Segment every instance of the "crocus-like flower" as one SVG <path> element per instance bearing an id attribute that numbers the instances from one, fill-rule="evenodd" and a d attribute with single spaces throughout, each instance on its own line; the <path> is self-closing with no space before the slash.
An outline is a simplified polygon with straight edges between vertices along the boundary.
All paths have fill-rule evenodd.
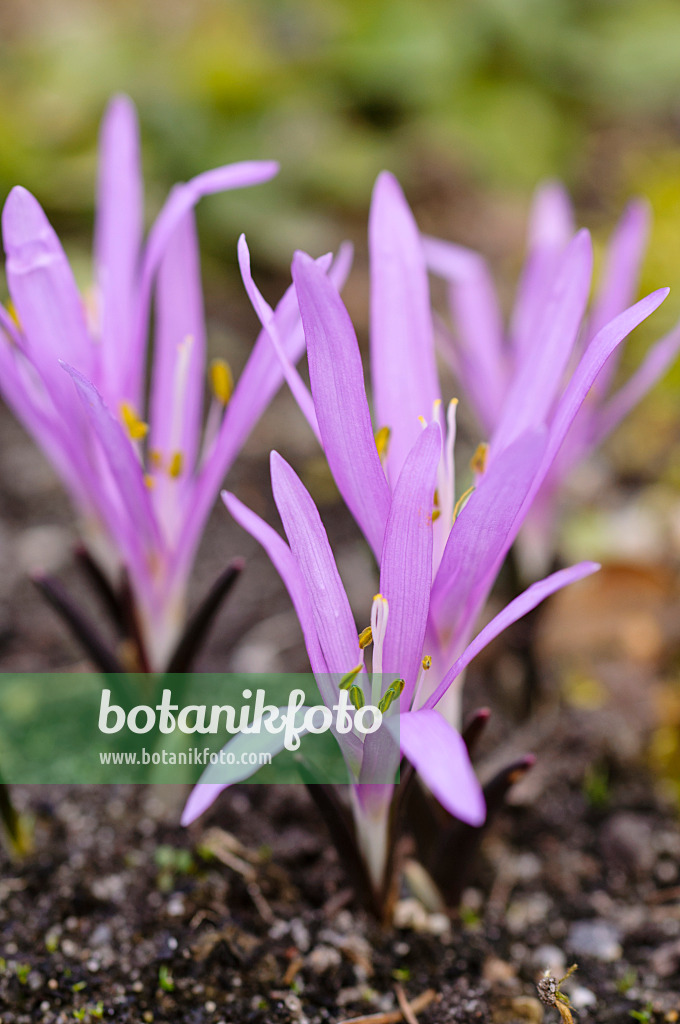
<path id="1" fill-rule="evenodd" d="M 504 558 L 583 401 L 604 363 L 627 333 L 658 306 L 668 291 L 654 293 L 604 326 L 587 347 L 547 423 L 541 408 L 555 373 L 560 380 L 566 361 L 554 367 L 560 335 L 576 331 L 582 312 L 575 297 L 590 266 L 586 235 L 579 237 L 572 255 L 571 274 L 554 306 L 546 356 L 536 364 L 534 379 L 526 379 L 525 403 L 489 450 L 481 448 L 473 461 L 476 485 L 456 498 L 454 463 L 455 401 L 443 410 L 436 368 L 425 254 L 413 217 L 394 178 L 383 174 L 376 185 L 370 219 L 371 281 L 371 361 L 376 422 L 371 421 L 358 345 L 351 322 L 335 286 L 323 269 L 301 252 L 293 260 L 293 277 L 307 344 L 311 397 L 293 367 L 286 365 L 287 379 L 320 442 L 340 492 L 373 551 L 380 568 L 380 592 L 373 600 L 370 631 L 358 633 L 317 509 L 297 477 L 276 453 L 272 457 L 272 484 L 288 543 L 230 494 L 224 497 L 231 514 L 263 545 L 286 584 L 300 620 L 310 661 L 327 705 L 337 698 L 338 681 L 350 677 L 360 689 L 359 706 L 369 693 L 386 708 L 387 725 L 346 753 L 356 845 L 361 853 L 375 904 L 383 906 L 389 889 L 396 787 L 375 783 L 375 766 L 396 758 L 395 746 L 449 813 L 475 826 L 484 819 L 481 795 L 458 725 L 460 680 L 468 663 L 493 637 L 556 590 L 596 569 L 588 562 L 551 575 L 516 598 L 469 642 L 476 622 Z M 250 770 L 239 764 L 226 776 L 207 771 L 192 794 L 182 819 L 187 823 L 203 811 L 225 785 L 243 778 Z M 253 304 L 279 352 L 283 341 L 250 273 L 244 240 L 239 247 L 242 274 Z M 365 671 L 362 648 L 372 640 L 372 677 Z M 337 681 L 329 694 L 325 680 Z"/>
<path id="2" fill-rule="evenodd" d="M 219 167 L 174 188 L 144 242 L 142 185 L 137 120 L 132 102 L 117 96 L 105 115 L 101 136 L 92 293 L 81 297 L 61 244 L 36 199 L 22 187 L 13 188 L 4 207 L 2 223 L 11 309 L 0 311 L 0 386 L 3 396 L 58 470 L 80 515 L 85 538 L 95 553 L 115 570 L 125 569 L 146 668 L 165 668 L 183 625 L 186 583 L 201 534 L 221 483 L 250 431 L 284 378 L 267 333 L 262 331 L 235 388 L 228 365 L 219 359 L 210 366 L 211 397 L 204 422 L 206 343 L 198 246 L 192 207 L 205 195 L 267 182 L 278 170 L 273 162 L 248 162 Z M 294 295 L 291 288 L 275 311 L 286 356 L 295 362 L 305 347 Z M 156 313 L 152 357 L 147 342 L 152 302 Z"/>
<path id="3" fill-rule="evenodd" d="M 373 598 L 369 628 L 359 635 L 328 539 L 314 502 L 290 466 L 274 451 L 271 461 L 272 487 L 288 542 L 230 493 L 223 498 L 233 517 L 263 545 L 287 587 L 299 617 L 312 669 L 328 708 L 337 703 L 343 680 L 352 685 L 352 696 L 357 708 L 369 701 L 384 710 L 385 722 L 378 732 L 364 736 L 354 732 L 341 738 L 351 781 L 349 791 L 355 839 L 366 869 L 368 895 L 379 910 L 390 888 L 391 812 L 397 788 L 384 780 L 397 769 L 401 752 L 449 813 L 475 826 L 484 822 L 484 801 L 462 737 L 434 707 L 475 655 L 500 632 L 557 589 L 594 571 L 597 567 L 589 562 L 560 572 L 531 587 L 491 621 L 454 663 L 438 676 L 428 696 L 421 682 L 432 670 L 426 637 L 431 591 L 433 539 L 432 505 L 441 454 L 441 430 L 435 421 L 423 430 L 408 456 L 388 504 L 381 555 L 380 592 Z M 208 768 L 185 808 L 183 823 L 188 824 L 204 811 L 227 785 L 247 777 L 257 769 L 234 758 L 233 767 Z M 365 395 L 359 391 L 351 408 L 360 418 L 371 445 L 365 448 L 378 479 L 384 478 L 372 436 Z M 283 739 L 263 733 L 247 737 L 250 750 L 256 742 L 273 754 L 282 750 Z M 372 644 L 372 673 L 365 671 L 364 652 Z M 225 750 L 243 745 L 240 737 L 230 742 Z"/>
<path id="4" fill-rule="evenodd" d="M 295 255 L 293 274 L 306 338 L 312 396 L 297 377 L 294 390 L 301 408 L 319 437 L 337 486 L 380 564 L 391 494 L 406 458 L 418 438 L 424 421 L 437 421 L 443 437 L 434 504 L 432 578 L 426 645 L 434 666 L 424 682 L 425 693 L 466 646 L 507 553 L 553 465 L 574 420 L 598 375 L 621 341 L 663 301 L 669 290 L 661 289 L 601 325 L 563 385 L 563 378 L 586 305 L 591 269 L 590 237 L 583 231 L 567 247 L 557 286 L 540 329 L 542 345 L 516 382 L 489 447 L 481 445 L 473 461 L 473 488 L 457 496 L 454 453 L 456 401 L 450 401 L 444 414 L 436 366 L 425 250 L 413 216 L 395 178 L 384 172 L 376 183 L 370 215 L 371 300 L 370 349 L 375 419 L 372 427 L 365 396 L 362 367 L 353 327 L 333 282 L 303 254 Z M 265 329 L 271 322 L 249 272 L 243 239 L 238 249 L 244 281 Z M 452 686 L 439 706 L 453 724 L 459 724 L 459 687 Z"/>
<path id="5" fill-rule="evenodd" d="M 587 233 L 575 234 L 573 212 L 568 195 L 560 185 L 550 183 L 538 189 L 530 212 L 527 256 L 507 331 L 488 267 L 478 254 L 443 240 L 424 238 L 424 250 L 428 268 L 446 281 L 454 334 L 441 330 L 442 350 L 493 449 L 507 444 L 508 430 L 533 422 L 551 423 L 569 379 L 569 370 L 581 358 L 602 328 L 625 311 L 634 299 L 648 233 L 649 211 L 643 200 L 628 205 L 608 245 L 602 278 L 587 316 L 592 257 Z M 588 401 L 583 404 L 538 492 L 519 537 L 524 571 L 531 576 L 552 560 L 558 516 L 556 502 L 572 469 L 600 444 L 665 372 L 680 348 L 680 327 L 675 328 L 651 348 L 639 369 L 616 391 L 612 390 L 622 348 L 608 357 L 593 385 Z"/>

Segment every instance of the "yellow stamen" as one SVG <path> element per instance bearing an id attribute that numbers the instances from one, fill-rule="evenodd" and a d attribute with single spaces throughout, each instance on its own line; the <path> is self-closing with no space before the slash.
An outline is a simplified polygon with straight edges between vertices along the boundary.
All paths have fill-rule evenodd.
<path id="1" fill-rule="evenodd" d="M 363 668 L 363 664 L 361 663 L 358 665 L 343 676 L 339 684 L 339 689 L 343 690 L 348 689 L 354 684 L 354 681 Z"/>
<path id="2" fill-rule="evenodd" d="M 358 638 L 359 642 L 359 646 L 362 651 L 372 644 L 373 641 L 372 630 L 370 626 L 368 626 L 360 633 Z"/>
<path id="3" fill-rule="evenodd" d="M 388 449 L 391 433 L 391 428 L 388 426 L 383 426 L 375 433 L 375 440 L 378 454 L 381 459 L 386 456 Z"/>
<path id="4" fill-rule="evenodd" d="M 22 327 L 16 308 L 11 300 L 7 300 L 6 307 L 8 314 L 18 329 L 21 331 Z"/>
<path id="5" fill-rule="evenodd" d="M 422 660 L 422 666 L 423 670 L 428 671 L 431 667 L 432 661 L 432 657 L 428 655 L 425 655 Z"/>
<path id="6" fill-rule="evenodd" d="M 349 692 L 350 700 L 356 710 L 359 710 L 365 706 L 365 701 L 363 692 L 358 685 L 355 684 L 350 687 Z"/>
<path id="7" fill-rule="evenodd" d="M 163 459 L 162 453 L 157 449 L 153 448 L 148 450 L 148 458 L 150 466 L 155 469 L 162 469 Z"/>
<path id="8" fill-rule="evenodd" d="M 435 508 L 432 513 L 432 521 L 433 523 L 437 521 L 437 520 L 441 515 L 441 510 L 437 508 Z"/>
<path id="9" fill-rule="evenodd" d="M 423 427 L 424 428 L 428 426 L 426 419 L 422 415 L 418 415 L 418 420 Z"/>
<path id="10" fill-rule="evenodd" d="M 486 468 L 489 446 L 486 442 L 481 442 L 478 446 L 470 462 L 470 467 L 473 472 L 477 474 L 481 474 L 485 472 Z"/>
<path id="11" fill-rule="evenodd" d="M 155 487 L 156 481 L 154 477 L 149 474 L 144 474 L 144 482 L 147 488 L 151 490 Z"/>
<path id="12" fill-rule="evenodd" d="M 233 374 L 229 365 L 226 361 L 220 358 L 215 358 L 210 365 L 210 381 L 212 390 L 217 400 L 223 405 L 227 405 L 232 395 L 234 388 L 234 381 Z"/>
<path id="13" fill-rule="evenodd" d="M 178 451 L 172 455 L 168 469 L 169 476 L 174 479 L 178 478 L 182 474 L 183 468 L 183 454 Z"/>
<path id="14" fill-rule="evenodd" d="M 455 504 L 453 515 L 453 521 L 454 523 L 467 502 L 468 499 L 475 489 L 474 484 L 464 492 Z"/>
<path id="15" fill-rule="evenodd" d="M 147 434 L 149 429 L 148 424 L 141 420 L 137 415 L 131 404 L 127 402 L 122 402 L 120 408 L 122 420 L 131 440 L 135 441 L 142 440 Z"/>

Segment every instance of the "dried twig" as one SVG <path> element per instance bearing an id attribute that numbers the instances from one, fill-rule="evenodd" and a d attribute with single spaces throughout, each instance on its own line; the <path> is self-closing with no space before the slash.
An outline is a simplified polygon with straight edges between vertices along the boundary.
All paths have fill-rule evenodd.
<path id="1" fill-rule="evenodd" d="M 403 1012 L 401 1009 L 398 1010 L 383 1012 L 351 1018 L 340 1023 L 342 1024 L 398 1024 L 406 1018 Z M 437 992 L 433 989 L 429 989 L 414 999 L 408 1005 L 411 1013 L 415 1015 L 425 1009 L 431 1002 L 437 998 Z"/>
<path id="2" fill-rule="evenodd" d="M 399 1007 L 407 1024 L 418 1024 L 417 1018 L 410 1004 L 409 1003 L 402 985 L 400 983 L 396 983 L 394 987 Z"/>

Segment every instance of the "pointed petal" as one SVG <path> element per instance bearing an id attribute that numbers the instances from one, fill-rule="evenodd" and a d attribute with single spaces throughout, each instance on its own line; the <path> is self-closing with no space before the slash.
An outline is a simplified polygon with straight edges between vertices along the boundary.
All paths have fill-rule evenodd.
<path id="1" fill-rule="evenodd" d="M 131 371 L 122 396 L 140 407 L 143 353 L 148 323 L 152 284 L 166 248 L 178 224 L 191 209 L 204 197 L 214 193 L 256 185 L 268 181 L 278 172 L 278 164 L 270 161 L 253 161 L 233 164 L 211 170 L 199 175 L 188 182 L 174 187 L 150 231 L 142 258 L 137 312 L 133 335 L 131 359 Z"/>
<path id="2" fill-rule="evenodd" d="M 362 660 L 356 628 L 345 590 L 339 575 L 326 533 L 313 500 L 291 468 L 275 451 L 271 454 L 271 471 L 274 496 L 292 551 L 306 585 L 311 604 L 317 635 L 329 672 L 342 674 L 354 668 Z"/>
<path id="3" fill-rule="evenodd" d="M 533 200 L 529 218 L 527 246 L 528 251 L 525 266 L 517 291 L 517 297 L 512 316 L 510 335 L 513 348 L 519 355 L 523 355 L 532 343 L 557 271 L 561 255 L 575 232 L 570 196 L 559 182 L 548 182 L 537 189 Z"/>
<path id="4" fill-rule="evenodd" d="M 581 323 L 588 297 L 592 270 L 592 249 L 588 233 L 583 231 L 578 234 L 565 252 L 561 267 L 534 338 L 511 385 L 492 443 L 498 451 L 504 448 L 528 428 L 539 426 L 546 422 L 555 402 Z"/>
<path id="5" fill-rule="evenodd" d="M 307 345 L 311 384 L 319 427 L 327 460 L 339 490 L 377 557 L 380 557 L 390 501 L 389 489 L 376 448 L 364 386 L 362 365 L 355 333 L 347 312 L 334 285 L 308 255 L 297 252 L 293 261 L 293 273 Z"/>
<path id="6" fill-rule="evenodd" d="M 458 356 L 464 377 L 461 381 L 467 397 L 473 404 L 478 417 L 488 434 L 493 431 L 507 388 L 507 372 L 503 322 L 492 278 L 485 262 L 479 255 L 465 248 L 434 238 L 423 238 L 423 247 L 429 269 L 448 282 L 449 303 L 461 350 Z"/>
<path id="7" fill-rule="evenodd" d="M 181 817 L 181 824 L 186 827 L 208 809 L 221 792 L 228 787 L 249 778 L 261 768 L 260 763 L 252 764 L 247 756 L 251 754 L 270 754 L 272 759 L 285 748 L 285 730 L 272 734 L 262 728 L 259 732 L 237 734 L 221 749 L 226 755 L 230 755 L 231 764 L 213 763 L 204 770 L 199 781 L 190 794 Z M 307 708 L 299 707 L 296 717 L 296 725 L 301 723 Z M 288 707 L 279 707 L 279 715 L 287 714 Z M 300 728 L 299 736 L 304 736 L 307 730 Z M 241 763 L 242 757 L 250 763 Z"/>
<path id="8" fill-rule="evenodd" d="M 128 362 L 132 340 L 139 263 L 143 232 L 143 188 L 138 123 L 134 104 L 127 96 L 119 95 L 112 100 L 103 119 L 100 136 L 94 251 L 95 272 L 101 332 L 101 370 L 98 379 L 109 401 L 119 399 L 122 373 Z"/>
<path id="9" fill-rule="evenodd" d="M 320 444 L 321 440 L 312 397 L 294 365 L 289 359 L 280 340 L 273 311 L 260 292 L 253 279 L 250 268 L 250 256 L 245 237 L 242 233 L 238 243 L 238 258 L 242 277 L 247 293 L 264 329 L 268 334 L 280 363 L 285 378 L 303 414 Z"/>
<path id="10" fill-rule="evenodd" d="M 179 578 L 187 573 L 207 518 L 226 475 L 254 426 L 283 382 L 282 366 L 272 350 L 272 342 L 266 331 L 262 330 L 259 335 L 225 412 L 218 435 L 211 449 L 207 454 L 199 474 L 185 521 L 181 541 L 178 545 L 175 572 Z M 285 354 L 292 364 L 296 363 L 302 354 L 305 342 L 295 290 L 291 284 L 274 311 L 275 326 Z M 333 264 L 330 255 L 319 258 L 318 265 L 340 286 L 349 267 L 351 252 L 350 246 L 341 247 Z"/>
<path id="11" fill-rule="evenodd" d="M 395 488 L 386 528 L 381 563 L 380 591 L 388 601 L 389 615 L 383 650 L 383 677 L 387 676 L 383 690 L 396 677 L 405 679 L 405 687 L 400 699 L 403 707 L 409 708 L 421 665 L 432 581 L 432 560 L 433 538 L 432 513 L 437 470 L 441 453 L 441 433 L 438 423 L 433 423 L 423 431 L 406 459 Z"/>
<path id="12" fill-rule="evenodd" d="M 436 798 L 449 813 L 471 825 L 478 826 L 484 822 L 486 813 L 482 790 L 473 769 L 462 737 L 435 709 L 423 709 L 402 714 L 386 723 L 399 740 L 401 750 Z"/>
<path id="13" fill-rule="evenodd" d="M 81 299 L 68 261 L 58 238 L 37 200 L 24 188 L 15 186 L 10 193 L 4 206 L 2 221 L 8 287 L 21 324 L 28 354 L 42 365 L 45 379 L 55 400 L 63 404 L 65 396 L 71 396 L 67 380 L 58 365 L 58 360 L 63 359 L 77 366 L 85 374 L 92 374 L 94 346 L 88 334 Z"/>
<path id="14" fill-rule="evenodd" d="M 150 416 L 151 446 L 160 453 L 166 466 L 177 451 L 182 453 L 184 479 L 192 474 L 197 453 L 202 421 L 206 343 L 199 249 L 193 211 L 189 211 L 176 225 L 163 254 L 159 269 L 156 290 L 156 331 L 152 374 Z"/>
<path id="15" fill-rule="evenodd" d="M 222 496 L 225 506 L 236 521 L 261 544 L 281 578 L 291 598 L 301 626 L 312 670 L 316 674 L 326 674 L 328 669 L 319 644 L 310 598 L 304 579 L 290 549 L 283 539 L 276 531 L 232 494 L 225 491 Z"/>
<path id="16" fill-rule="evenodd" d="M 370 274 L 371 284 L 371 375 L 378 427 L 389 426 L 391 434 L 386 460 L 389 478 L 393 485 L 408 454 L 420 433 L 419 415 L 430 421 L 435 400 L 441 398 L 435 360 L 433 329 L 426 264 L 419 231 L 399 184 L 391 174 L 383 171 L 377 179 L 373 194 L 369 223 Z"/>
<path id="17" fill-rule="evenodd" d="M 455 649 L 474 624 L 489 589 L 514 539 L 517 518 L 533 485 L 544 455 L 547 441 L 545 431 L 528 431 L 492 460 L 473 493 L 452 527 L 432 589 L 431 612 L 440 645 L 445 650 Z"/>
<path id="18" fill-rule="evenodd" d="M 129 549 L 132 538 L 138 538 L 148 553 L 161 549 L 162 543 L 151 504 L 149 491 L 145 485 L 143 469 L 121 425 L 112 415 L 94 386 L 74 368 L 64 364 L 64 368 L 71 377 L 84 410 L 93 435 L 99 443 L 114 486 L 119 509 L 107 511 L 107 519 L 113 535 L 119 539 L 123 551 Z M 106 496 L 102 496 L 100 503 L 100 513 L 107 504 Z M 115 511 L 123 514 L 120 522 Z"/>
<path id="19" fill-rule="evenodd" d="M 588 323 L 588 338 L 592 339 L 603 327 L 632 304 L 637 289 L 641 265 L 643 259 L 650 228 L 651 211 L 648 203 L 642 199 L 629 203 L 618 224 L 607 249 L 605 266 L 602 278 Z"/>
<path id="20" fill-rule="evenodd" d="M 598 413 L 596 423 L 596 433 L 593 441 L 597 444 L 611 432 L 664 375 L 677 356 L 680 349 L 680 324 L 673 331 L 654 345 L 647 354 L 640 367 Z"/>
<path id="21" fill-rule="evenodd" d="M 478 653 L 509 626 L 525 615 L 549 596 L 562 588 L 595 572 L 601 567 L 597 563 L 584 562 L 575 566 L 559 571 L 532 585 L 510 603 L 486 625 L 469 645 L 425 702 L 424 708 L 434 708 L 457 678 Z"/>
<path id="22" fill-rule="evenodd" d="M 652 293 L 618 316 L 601 330 L 589 344 L 566 388 L 555 411 L 550 428 L 548 442 L 542 469 L 528 498 L 530 502 L 553 462 L 572 423 L 601 368 L 620 342 L 637 326 L 656 310 L 670 292 L 665 288 Z"/>

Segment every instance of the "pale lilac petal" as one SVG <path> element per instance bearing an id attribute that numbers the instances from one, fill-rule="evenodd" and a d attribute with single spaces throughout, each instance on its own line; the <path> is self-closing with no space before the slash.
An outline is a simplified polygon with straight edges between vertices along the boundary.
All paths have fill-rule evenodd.
<path id="1" fill-rule="evenodd" d="M 186 183 L 175 185 L 149 233 L 140 268 L 137 313 L 132 342 L 133 350 L 130 361 L 131 373 L 125 384 L 123 397 L 140 405 L 142 378 L 140 360 L 136 354 L 143 351 L 148 323 L 152 284 L 166 248 L 179 222 L 203 197 L 219 192 L 253 186 L 270 180 L 278 171 L 278 164 L 270 161 L 254 161 L 233 164 L 211 170 L 197 176 Z"/>
<path id="2" fill-rule="evenodd" d="M 433 328 L 426 264 L 418 228 L 398 182 L 389 172 L 382 172 L 376 181 L 370 210 L 369 233 L 371 299 L 371 371 L 377 426 L 390 428 L 391 434 L 386 459 L 388 477 L 393 485 L 421 429 L 419 415 L 430 421 L 434 403 L 440 396 L 435 359 Z"/>
<path id="3" fill-rule="evenodd" d="M 318 638 L 329 672 L 343 674 L 355 667 L 361 660 L 357 631 L 345 590 L 339 575 L 326 533 L 313 500 L 292 469 L 275 451 L 271 454 L 271 470 L 273 493 L 291 549 L 307 588 Z"/>
<path id="4" fill-rule="evenodd" d="M 181 542 L 178 546 L 175 572 L 180 577 L 187 574 L 206 521 L 225 476 L 253 428 L 284 380 L 280 361 L 272 356 L 272 342 L 267 332 L 263 329 L 239 378 L 223 419 L 218 435 L 202 466 L 194 491 L 191 505 L 186 518 Z M 305 342 L 295 289 L 291 284 L 278 304 L 274 314 L 276 330 L 286 356 L 291 363 L 296 363 L 304 350 Z M 340 287 L 351 262 L 351 247 L 342 245 L 335 261 L 331 263 L 332 256 L 324 256 L 317 261 L 322 271 L 326 272 Z"/>
<path id="5" fill-rule="evenodd" d="M 537 189 L 530 212 L 527 245 L 528 251 L 524 269 L 517 291 L 517 297 L 511 320 L 510 335 L 513 347 L 518 354 L 524 354 L 533 341 L 558 268 L 561 255 L 575 232 L 571 203 L 567 192 L 559 182 L 549 182 Z"/>
<path id="6" fill-rule="evenodd" d="M 647 354 L 639 368 L 597 414 L 595 436 L 592 441 L 598 444 L 612 431 L 663 376 L 675 359 L 680 349 L 680 324 L 673 331 L 655 344 Z"/>
<path id="7" fill-rule="evenodd" d="M 86 457 L 81 437 L 76 431 L 75 438 L 70 432 L 67 424 L 58 413 L 45 390 L 44 385 L 36 369 L 28 358 L 0 332 L 0 392 L 4 400 L 27 431 L 46 454 L 59 474 L 77 506 L 83 509 L 93 509 L 89 492 L 92 485 L 92 472 Z"/>
<path id="8" fill-rule="evenodd" d="M 649 233 L 651 214 L 648 202 L 637 200 L 628 205 L 615 230 L 607 249 L 605 267 L 589 319 L 587 329 L 587 339 L 591 339 L 608 323 L 633 303 L 638 285 L 640 271 Z M 596 386 L 599 393 L 605 394 L 616 368 L 615 360 L 610 360 L 599 376 Z"/>
<path id="9" fill-rule="evenodd" d="M 393 735 L 388 722 L 398 720 L 399 714 L 384 719 L 380 727 L 376 732 L 366 734 L 361 747 L 359 782 L 362 788 L 361 798 L 364 804 L 368 803 L 366 786 L 376 786 L 373 797 L 379 795 L 378 787 L 393 786 L 400 763 L 400 753 L 398 736 Z M 403 693 L 399 701 L 406 707 Z"/>
<path id="10" fill-rule="evenodd" d="M 327 460 L 339 490 L 377 557 L 380 557 L 390 501 L 390 492 L 377 451 L 365 392 L 361 359 L 353 326 L 335 286 L 309 256 L 298 252 L 293 259 L 293 273 L 307 345 L 311 384 L 319 427 Z"/>
<path id="11" fill-rule="evenodd" d="M 422 242 L 428 269 L 448 282 L 449 302 L 461 349 L 457 354 L 458 368 L 453 370 L 465 378 L 461 382 L 468 400 L 472 402 L 480 422 L 489 435 L 493 431 L 506 393 L 508 370 L 502 317 L 492 279 L 486 263 L 477 253 L 446 241 L 425 237 Z"/>
<path id="12" fill-rule="evenodd" d="M 74 368 L 63 363 L 75 386 L 77 394 L 85 411 L 92 433 L 99 443 L 115 486 L 118 499 L 128 518 L 129 523 L 149 552 L 159 549 L 162 543 L 153 511 L 149 491 L 145 484 L 143 469 L 121 424 L 114 418 L 96 389 L 85 377 Z"/>
<path id="13" fill-rule="evenodd" d="M 166 467 L 176 452 L 182 453 L 182 476 L 186 479 L 191 475 L 196 460 L 202 423 L 206 345 L 199 249 L 193 211 L 189 211 L 177 224 L 165 250 L 160 264 L 156 288 L 155 342 L 151 384 L 150 419 L 150 445 L 160 455 Z"/>
<path id="14" fill-rule="evenodd" d="M 455 680 L 473 659 L 494 639 L 507 628 L 534 608 L 549 596 L 566 586 L 598 571 L 600 567 L 597 563 L 585 562 L 559 571 L 532 585 L 510 603 L 486 625 L 469 645 L 425 702 L 424 708 L 434 708 Z"/>
<path id="15" fill-rule="evenodd" d="M 548 443 L 541 472 L 535 482 L 535 487 L 528 496 L 529 503 L 554 460 L 574 419 L 600 370 L 613 351 L 628 334 L 660 306 L 669 293 L 669 288 L 663 288 L 652 293 L 618 316 L 601 330 L 588 346 L 569 382 L 558 404 L 551 422 Z"/>
<path id="16" fill-rule="evenodd" d="M 134 105 L 127 96 L 114 97 L 108 107 L 101 127 L 94 246 L 95 273 L 101 340 L 101 368 L 97 380 L 108 398 L 120 397 L 121 371 L 133 356 L 132 347 L 137 283 L 143 233 L 143 188 L 138 123 Z"/>
<path id="17" fill-rule="evenodd" d="M 529 431 L 492 460 L 453 526 L 432 588 L 431 615 L 439 646 L 446 650 L 456 646 L 474 624 L 487 593 L 515 537 L 517 520 L 543 458 L 547 441 L 545 431 Z"/>
<path id="18" fill-rule="evenodd" d="M 472 767 L 465 744 L 461 736 L 435 709 L 422 709 L 417 711 L 404 713 L 388 721 L 387 725 L 398 739 L 403 754 L 413 766 L 422 780 L 435 797 L 450 814 L 471 825 L 477 827 L 483 825 L 486 815 L 485 802 L 480 784 Z"/>
<path id="19" fill-rule="evenodd" d="M 285 748 L 285 729 L 277 733 L 269 733 L 264 727 L 258 732 L 237 734 L 221 749 L 227 754 L 233 754 L 234 764 L 217 763 L 208 765 L 190 794 L 180 819 L 182 826 L 187 826 L 207 810 L 222 791 L 230 786 L 252 777 L 261 768 L 260 764 L 240 763 L 243 755 L 268 753 L 273 758 Z M 300 725 L 306 710 L 304 706 L 299 708 L 295 717 L 296 727 Z M 287 706 L 278 707 L 280 717 L 288 712 Z M 298 736 L 303 737 L 307 731 L 301 727 Z"/>
<path id="20" fill-rule="evenodd" d="M 238 243 L 238 258 L 242 277 L 247 293 L 261 323 L 268 335 L 274 348 L 285 378 L 303 414 L 320 444 L 321 440 L 312 396 L 297 370 L 288 357 L 280 340 L 273 311 L 260 292 L 252 277 L 250 266 L 250 256 L 245 237 L 242 233 Z"/>
<path id="21" fill-rule="evenodd" d="M 524 357 L 511 385 L 492 444 L 496 451 L 503 449 L 527 429 L 546 422 L 553 406 L 575 343 L 588 298 L 592 269 L 592 249 L 588 233 L 581 230 L 567 249 L 561 262 L 560 270 L 536 330 L 536 334 Z"/>
<path id="22" fill-rule="evenodd" d="M 306 584 L 291 550 L 283 539 L 276 531 L 232 494 L 224 491 L 221 498 L 234 520 L 256 539 L 264 549 L 281 578 L 292 600 L 303 634 L 310 663 L 315 674 L 328 673 L 328 668 L 321 650 L 314 620 L 313 612 Z"/>
<path id="23" fill-rule="evenodd" d="M 406 459 L 395 488 L 386 527 L 381 561 L 380 592 L 388 601 L 389 615 L 383 650 L 382 666 L 385 683 L 383 690 L 396 678 L 405 679 L 405 687 L 400 699 L 405 707 L 409 707 L 421 666 L 432 579 L 433 526 L 432 522 L 433 502 L 437 470 L 441 454 L 441 433 L 438 423 L 433 423 L 423 431 Z"/>
<path id="24" fill-rule="evenodd" d="M 59 358 L 69 362 L 86 374 L 92 374 L 94 359 L 94 346 L 88 334 L 82 303 L 70 266 L 57 236 L 36 199 L 24 188 L 15 186 L 10 193 L 4 207 L 2 218 L 4 244 L 7 257 L 6 268 L 8 286 L 20 323 L 27 351 L 43 368 L 43 375 L 55 400 L 62 404 L 66 396 L 72 397 L 67 380 L 58 364 Z"/>

